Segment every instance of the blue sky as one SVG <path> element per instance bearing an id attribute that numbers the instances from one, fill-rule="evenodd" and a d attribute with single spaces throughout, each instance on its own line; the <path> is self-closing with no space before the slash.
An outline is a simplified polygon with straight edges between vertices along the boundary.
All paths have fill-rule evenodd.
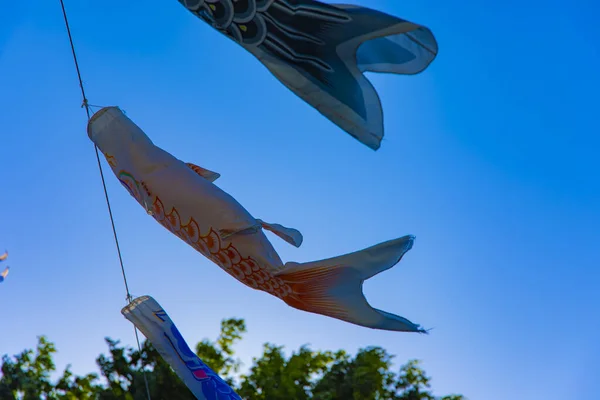
<path id="1" fill-rule="evenodd" d="M 369 6 L 431 27 L 439 42 L 440 54 L 427 71 L 417 76 L 369 75 L 383 100 L 386 134 L 381 150 L 374 152 L 358 143 L 288 91 L 252 56 L 187 12 L 177 1 L 147 0 L 142 8 L 136 2 L 71 0 L 66 2 L 90 103 L 120 106 L 159 145 L 178 157 L 223 174 L 217 184 L 234 196 L 256 217 L 300 229 L 306 240 L 298 250 L 269 235 L 284 260 L 307 261 L 339 255 L 407 234 L 417 235 L 415 246 L 397 266 L 367 282 L 364 291 L 373 306 L 399 314 L 434 331 L 429 336 L 370 330 L 290 308 L 275 298 L 243 286 L 148 217 L 109 172 L 107 181 L 132 294 L 151 294 L 165 307 L 190 344 L 216 336 L 221 318 L 244 317 L 250 331 L 237 350 L 247 366 L 266 340 L 294 349 L 307 342 L 317 349 L 344 348 L 352 352 L 367 345 L 382 345 L 403 362 L 411 358 L 422 359 L 437 394 L 462 393 L 471 399 L 580 399 L 598 391 L 600 279 L 600 169 L 597 112 L 599 83 L 598 8 L 592 1 L 550 2 L 425 2 L 369 1 Z M 59 369 L 70 363 L 79 374 L 95 370 L 94 357 L 106 350 L 105 335 L 134 344 L 133 326 L 120 315 L 125 295 L 92 144 L 85 133 L 86 122 L 59 3 L 36 0 L 5 4 L 0 19 L 0 247 L 9 249 L 11 274 L 0 287 L 0 354 L 14 354 L 35 345 L 37 335 L 45 334 L 57 344 Z"/>

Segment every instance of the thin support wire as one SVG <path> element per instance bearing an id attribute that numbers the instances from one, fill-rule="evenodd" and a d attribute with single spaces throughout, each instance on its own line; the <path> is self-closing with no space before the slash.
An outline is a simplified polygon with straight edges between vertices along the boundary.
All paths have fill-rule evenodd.
<path id="1" fill-rule="evenodd" d="M 129 305 L 132 299 L 128 284 L 118 238 L 113 215 L 106 184 L 100 159 L 98 147 L 94 143 L 96 157 L 106 201 L 119 260 L 122 274 L 126 291 L 126 299 Z M 91 118 L 90 107 L 85 91 L 77 57 L 74 44 L 71 33 L 66 11 L 63 0 L 60 0 L 61 7 L 68 36 L 79 83 L 83 100 L 82 107 L 85 107 L 88 123 Z M 142 361 L 142 369 L 146 392 L 148 400 L 151 400 L 151 397 L 146 372 Z M 142 354 L 137 327 L 134 326 L 134 330 L 137 344 L 140 355 Z"/>

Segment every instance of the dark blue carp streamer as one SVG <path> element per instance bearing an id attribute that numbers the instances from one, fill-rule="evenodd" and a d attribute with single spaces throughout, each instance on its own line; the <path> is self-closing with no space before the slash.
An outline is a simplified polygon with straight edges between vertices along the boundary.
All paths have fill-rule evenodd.
<path id="1" fill-rule="evenodd" d="M 177 0 L 194 14 L 239 44 L 256 57 L 288 88 L 341 128 L 361 142 L 374 150 L 378 149 L 384 134 L 382 109 L 378 93 L 362 73 L 366 71 L 407 75 L 417 74 L 425 70 L 436 57 L 438 50 L 436 39 L 428 28 L 366 7 L 342 4 L 332 5 L 313 0 Z"/>

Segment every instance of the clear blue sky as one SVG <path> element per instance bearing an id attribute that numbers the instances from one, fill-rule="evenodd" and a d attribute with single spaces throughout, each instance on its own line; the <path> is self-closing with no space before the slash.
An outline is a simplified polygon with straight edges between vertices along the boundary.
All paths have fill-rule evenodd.
<path id="1" fill-rule="evenodd" d="M 397 362 L 421 358 L 438 395 L 456 391 L 474 399 L 584 399 L 599 391 L 600 275 L 600 140 L 597 120 L 600 64 L 598 6 L 593 0 L 475 2 L 364 0 L 358 2 L 431 27 L 440 43 L 440 54 L 427 71 L 417 76 L 370 75 L 384 105 L 386 134 L 381 150 L 375 153 L 351 138 L 287 90 L 249 54 L 187 12 L 176 0 L 138 2 L 69 0 L 67 5 L 90 103 L 119 106 L 160 145 L 178 157 L 223 174 L 218 183 L 259 218 L 297 228 L 304 234 L 305 242 L 298 250 L 269 235 L 284 260 L 306 261 L 338 255 L 406 234 L 417 235 L 415 246 L 397 266 L 366 283 L 365 293 L 374 306 L 399 314 L 434 331 L 428 336 L 371 330 L 295 310 L 275 298 L 243 286 L 148 217 L 110 173 L 106 177 L 133 295 L 151 294 L 165 307 L 190 344 L 217 334 L 221 318 L 246 317 L 249 333 L 238 349 L 247 366 L 266 340 L 294 349 L 306 342 L 319 349 L 344 348 L 352 352 L 365 345 L 380 345 L 397 355 Z M 0 23 L 0 246 L 9 249 L 11 273 L 0 287 L 0 353 L 13 354 L 35 345 L 37 335 L 44 334 L 57 343 L 59 368 L 70 362 L 77 373 L 95 370 L 94 358 L 105 349 L 105 335 L 133 344 L 133 326 L 120 315 L 125 293 L 93 149 L 85 131 L 86 122 L 58 0 L 4 3 Z"/>

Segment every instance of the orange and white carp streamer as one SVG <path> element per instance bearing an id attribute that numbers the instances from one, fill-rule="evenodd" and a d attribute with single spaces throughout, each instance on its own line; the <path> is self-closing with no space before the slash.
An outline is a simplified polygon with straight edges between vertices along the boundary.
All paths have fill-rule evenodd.
<path id="1" fill-rule="evenodd" d="M 288 262 L 284 264 L 263 231 L 267 229 L 294 246 L 301 246 L 302 236 L 299 231 L 276 224 L 271 224 L 255 218 L 231 196 L 212 183 L 220 176 L 213 172 L 178 159 L 154 144 L 146 134 L 117 107 L 105 107 L 92 116 L 88 124 L 88 136 L 105 156 L 113 172 L 134 198 L 163 226 L 245 285 L 272 294 L 294 308 L 335 318 L 370 328 L 395 331 L 424 332 L 419 326 L 402 317 L 370 307 L 362 291 L 363 282 L 377 274 L 394 266 L 413 245 L 414 236 L 409 235 L 382 243 L 360 251 L 328 259 L 305 263 Z"/>

